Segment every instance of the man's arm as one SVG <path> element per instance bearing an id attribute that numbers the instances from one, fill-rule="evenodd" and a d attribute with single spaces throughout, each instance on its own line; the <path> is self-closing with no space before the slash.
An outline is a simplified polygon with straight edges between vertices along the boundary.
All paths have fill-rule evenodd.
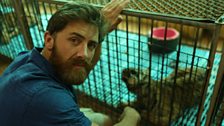
<path id="1" fill-rule="evenodd" d="M 104 34 L 106 34 L 112 31 L 117 28 L 117 26 L 121 23 L 123 19 L 121 15 L 120 14 L 123 9 L 129 4 L 130 0 L 111 0 L 111 2 L 109 2 L 109 3 L 105 5 L 106 6 L 102 8 L 101 13 L 104 17 L 106 22 L 107 22 L 107 26 L 104 28 L 107 28 L 107 33 Z M 99 44 L 96 49 L 95 54 L 92 61 L 92 68 L 94 67 L 100 58 L 101 50 L 101 46 L 103 45 Z"/>

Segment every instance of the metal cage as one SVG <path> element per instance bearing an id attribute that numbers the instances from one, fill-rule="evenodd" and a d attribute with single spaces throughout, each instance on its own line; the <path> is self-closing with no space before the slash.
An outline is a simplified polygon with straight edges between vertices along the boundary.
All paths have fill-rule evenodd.
<path id="1" fill-rule="evenodd" d="M 141 125 L 170 125 L 174 126 L 185 125 L 208 125 L 221 125 L 224 117 L 223 78 L 223 56 L 224 52 L 223 45 L 224 40 L 222 24 L 224 24 L 224 0 L 209 1 L 203 0 L 186 0 L 180 1 L 176 0 L 170 1 L 163 0 L 159 1 L 155 0 L 132 0 L 128 7 L 122 13 L 124 20 L 115 31 L 108 34 L 102 44 L 102 53 L 101 58 L 83 85 L 74 87 L 78 95 L 80 106 L 87 107 L 91 107 L 96 110 L 110 115 L 113 120 L 117 121 L 119 113 L 121 113 L 124 106 L 129 105 L 137 109 L 141 114 L 142 120 Z M 36 47 L 43 47 L 43 36 L 48 20 L 55 11 L 66 2 L 65 1 L 53 0 L 21 0 L 1 0 L 0 6 L 1 12 L 1 29 L 0 52 L 1 54 L 13 59 L 18 52 Z M 168 37 L 170 27 L 178 31 L 178 38 L 174 47 L 170 48 L 169 44 L 170 40 Z M 109 0 L 86 0 L 85 2 L 92 4 L 101 9 Z M 153 38 L 156 28 L 163 28 L 162 37 L 162 42 L 158 45 L 159 42 Z M 154 51 L 156 47 L 159 52 Z"/>

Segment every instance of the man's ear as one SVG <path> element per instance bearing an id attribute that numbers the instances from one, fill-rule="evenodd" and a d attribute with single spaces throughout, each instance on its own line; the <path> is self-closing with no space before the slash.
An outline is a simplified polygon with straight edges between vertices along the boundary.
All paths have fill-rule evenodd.
<path id="1" fill-rule="evenodd" d="M 49 50 L 52 50 L 53 48 L 54 43 L 54 39 L 52 35 L 47 31 L 44 33 L 44 38 L 45 48 Z"/>
<path id="2" fill-rule="evenodd" d="M 101 48 L 102 44 L 99 44 L 96 49 L 95 52 L 95 54 L 92 60 L 92 67 L 94 67 L 96 65 L 100 58 L 101 52 Z"/>

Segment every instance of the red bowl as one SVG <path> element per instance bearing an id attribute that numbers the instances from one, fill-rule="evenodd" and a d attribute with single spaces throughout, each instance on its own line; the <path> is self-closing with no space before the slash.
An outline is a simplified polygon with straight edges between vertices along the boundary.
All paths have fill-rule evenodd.
<path id="1" fill-rule="evenodd" d="M 153 29 L 152 33 L 150 30 L 148 40 L 149 50 L 156 53 L 170 53 L 176 50 L 177 45 L 179 40 L 179 33 L 176 29 L 172 28 L 169 28 L 165 29 L 165 27 L 159 27 L 157 28 L 153 28 Z M 153 35 L 150 34 L 153 33 Z M 166 38 L 165 36 L 166 33 Z M 152 35 L 152 39 L 151 37 Z"/>

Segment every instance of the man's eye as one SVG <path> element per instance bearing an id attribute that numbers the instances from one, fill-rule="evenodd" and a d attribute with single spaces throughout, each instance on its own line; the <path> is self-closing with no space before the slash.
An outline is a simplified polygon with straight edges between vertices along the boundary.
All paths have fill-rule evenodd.
<path id="1" fill-rule="evenodd" d="M 70 38 L 69 40 L 74 44 L 78 44 L 80 40 L 77 38 Z"/>
<path id="2" fill-rule="evenodd" d="M 88 48 L 92 50 L 96 48 L 98 44 L 99 43 L 94 42 L 90 42 L 88 45 Z"/>

